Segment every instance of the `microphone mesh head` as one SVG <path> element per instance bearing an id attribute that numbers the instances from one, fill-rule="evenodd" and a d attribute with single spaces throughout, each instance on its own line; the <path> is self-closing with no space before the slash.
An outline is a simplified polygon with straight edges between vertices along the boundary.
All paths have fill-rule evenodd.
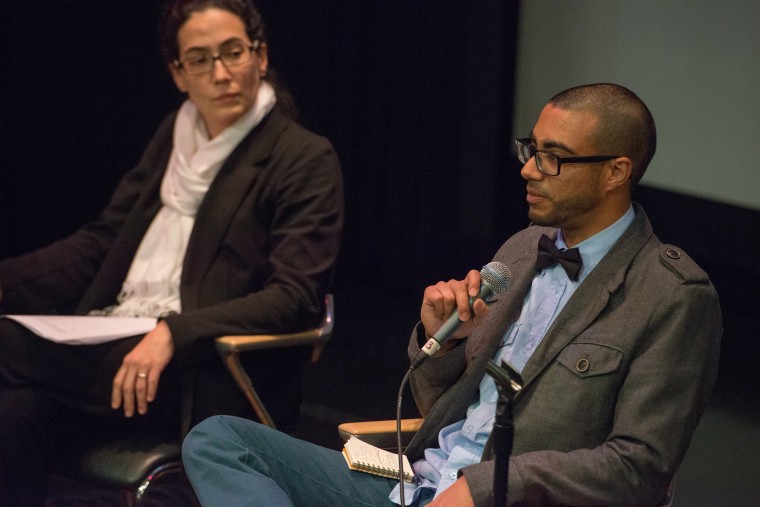
<path id="1" fill-rule="evenodd" d="M 490 288 L 493 295 L 496 295 L 504 291 L 510 284 L 512 274 L 508 267 L 502 263 L 494 261 L 489 263 L 483 267 L 480 273 L 481 275 L 481 283 L 484 284 Z"/>

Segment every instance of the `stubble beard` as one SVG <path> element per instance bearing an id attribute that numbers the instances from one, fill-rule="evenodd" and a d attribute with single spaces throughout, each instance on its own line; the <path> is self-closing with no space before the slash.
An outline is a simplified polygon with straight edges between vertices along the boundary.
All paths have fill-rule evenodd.
<path id="1" fill-rule="evenodd" d="M 589 213 L 598 207 L 601 200 L 598 194 L 589 193 L 581 195 L 577 195 L 561 201 L 551 201 L 552 205 L 548 212 L 541 214 L 531 209 L 528 212 L 528 217 L 533 225 L 561 228 L 566 227 L 570 224 L 576 222 L 578 218 Z"/>

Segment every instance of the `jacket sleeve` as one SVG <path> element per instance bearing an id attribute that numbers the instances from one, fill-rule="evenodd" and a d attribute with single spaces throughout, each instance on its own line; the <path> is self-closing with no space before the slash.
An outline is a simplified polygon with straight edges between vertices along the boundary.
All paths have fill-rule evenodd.
<path id="1" fill-rule="evenodd" d="M 166 318 L 176 345 L 185 346 L 197 340 L 221 335 L 266 332 L 293 332 L 315 324 L 322 314 L 324 294 L 330 290 L 342 234 L 344 210 L 342 180 L 338 158 L 328 140 L 305 131 L 292 122 L 281 138 L 268 160 L 264 178 L 270 177 L 252 203 L 246 203 L 227 226 L 229 239 L 249 229 L 240 220 L 261 221 L 263 230 L 246 237 L 228 241 L 229 250 L 239 249 L 241 244 L 249 244 L 264 254 L 233 263 L 229 257 L 244 258 L 248 253 L 237 250 L 212 259 L 199 286 L 199 300 L 195 307 L 186 308 L 183 299 L 183 312 Z"/>
<path id="2" fill-rule="evenodd" d="M 432 356 L 428 358 L 414 370 L 411 376 L 411 387 L 417 407 L 421 415 L 426 416 L 440 396 L 444 394 L 460 377 L 466 366 L 465 347 L 463 343 L 467 339 L 462 339 L 456 346 L 440 356 Z M 411 336 L 408 348 L 408 353 L 410 361 L 414 360 L 420 352 L 420 343 L 424 343 L 425 339 L 424 327 L 419 322 Z"/>
<path id="3" fill-rule="evenodd" d="M 69 313 L 74 309 L 97 273 L 112 243 L 120 231 L 136 199 L 154 168 L 148 163 L 155 155 L 160 146 L 165 146 L 167 135 L 170 140 L 173 115 L 165 120 L 148 146 L 139 163 L 122 178 L 106 207 L 96 220 L 81 227 L 71 235 L 50 245 L 26 254 L 0 261 L 0 287 L 3 291 L 0 306 L 6 313 Z"/>

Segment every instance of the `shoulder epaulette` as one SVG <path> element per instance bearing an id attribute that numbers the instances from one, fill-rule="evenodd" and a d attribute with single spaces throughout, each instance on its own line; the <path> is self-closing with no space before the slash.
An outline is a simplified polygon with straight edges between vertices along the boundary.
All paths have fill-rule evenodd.
<path id="1" fill-rule="evenodd" d="M 705 283 L 709 281 L 709 277 L 707 275 L 685 251 L 673 245 L 663 244 L 660 248 L 659 256 L 661 262 L 669 268 L 679 279 L 679 283 Z"/>

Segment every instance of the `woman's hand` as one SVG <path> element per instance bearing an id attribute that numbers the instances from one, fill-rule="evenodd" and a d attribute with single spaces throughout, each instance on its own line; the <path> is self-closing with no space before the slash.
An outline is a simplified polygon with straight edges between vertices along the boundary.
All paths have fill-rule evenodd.
<path id="1" fill-rule="evenodd" d="M 148 404 L 154 400 L 157 392 L 160 375 L 173 356 L 174 348 L 170 329 L 165 322 L 160 321 L 155 328 L 146 335 L 124 358 L 122 363 L 113 380 L 111 407 L 115 409 L 123 407 L 124 416 L 131 417 L 135 414 L 135 406 L 140 416 L 148 412 Z"/>

